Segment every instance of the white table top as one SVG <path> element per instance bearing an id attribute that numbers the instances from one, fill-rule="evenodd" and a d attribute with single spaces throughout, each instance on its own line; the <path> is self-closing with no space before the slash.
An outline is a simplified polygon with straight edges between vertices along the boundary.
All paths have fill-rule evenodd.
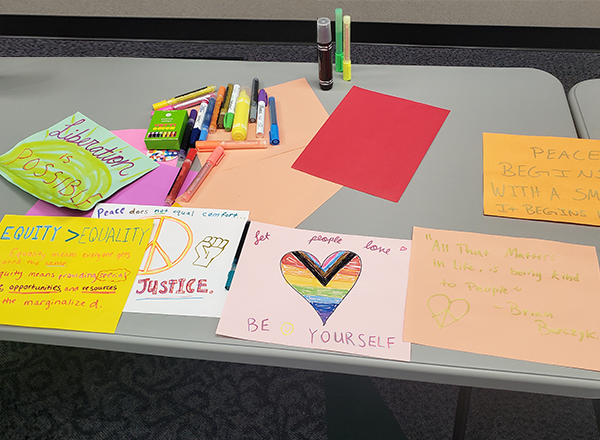
<path id="1" fill-rule="evenodd" d="M 399 203 L 393 203 L 345 188 L 341 190 L 298 227 L 340 233 L 410 238 L 413 226 L 547 239 L 600 246 L 600 238 L 595 229 L 571 225 L 482 216 L 482 132 L 577 137 L 562 85 L 552 75 L 533 69 L 353 65 L 352 83 L 337 80 L 332 91 L 321 91 L 318 87 L 316 63 L 266 63 L 225 61 L 101 58 L 3 58 L 0 64 L 0 106 L 3 110 L 0 126 L 4 137 L 0 152 L 5 152 L 27 136 L 50 126 L 78 110 L 108 129 L 147 128 L 149 104 L 205 84 L 229 82 L 248 82 L 257 76 L 267 86 L 305 77 L 330 114 L 352 85 L 449 109 L 450 114 Z M 600 397 L 600 373 L 413 345 L 411 363 L 399 362 L 241 341 L 215 336 L 216 319 L 123 313 L 115 335 L 18 327 L 0 326 L 0 339 L 193 358 L 311 369 L 404 379 L 584 397 Z M 2 179 L 0 183 L 1 213 L 24 214 L 34 202 L 34 198 Z"/>

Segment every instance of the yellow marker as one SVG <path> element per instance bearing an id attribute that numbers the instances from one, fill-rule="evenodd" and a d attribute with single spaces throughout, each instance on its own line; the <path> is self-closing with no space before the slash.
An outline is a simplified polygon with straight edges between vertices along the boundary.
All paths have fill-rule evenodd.
<path id="1" fill-rule="evenodd" d="M 350 16 L 346 14 L 343 18 L 343 33 L 344 31 L 343 40 L 343 44 L 344 48 L 343 55 L 343 79 L 346 81 L 351 81 L 351 71 L 350 48 Z"/>
<path id="2" fill-rule="evenodd" d="M 153 104 L 153 109 L 156 110 L 169 106 L 184 102 L 210 93 L 215 92 L 216 88 L 213 84 L 194 91 L 166 100 Z"/>
<path id="3" fill-rule="evenodd" d="M 235 109 L 235 113 L 231 132 L 233 140 L 245 140 L 247 136 L 247 131 L 250 107 L 250 88 L 245 86 L 240 90 Z"/>

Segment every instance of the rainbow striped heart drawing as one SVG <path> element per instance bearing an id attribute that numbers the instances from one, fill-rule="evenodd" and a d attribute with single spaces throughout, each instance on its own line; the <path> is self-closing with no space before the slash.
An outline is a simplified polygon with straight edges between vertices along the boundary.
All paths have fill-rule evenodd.
<path id="1" fill-rule="evenodd" d="M 355 285 L 361 272 L 362 264 L 360 256 L 350 251 L 339 251 L 331 254 L 322 263 L 310 253 L 303 251 L 293 251 L 285 254 L 281 259 L 281 271 L 286 282 L 310 304 L 318 314 L 324 325 L 335 310 Z"/>

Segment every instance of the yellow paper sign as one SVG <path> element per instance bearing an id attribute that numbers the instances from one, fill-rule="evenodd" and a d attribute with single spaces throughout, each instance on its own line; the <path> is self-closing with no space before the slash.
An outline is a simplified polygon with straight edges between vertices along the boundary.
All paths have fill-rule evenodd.
<path id="1" fill-rule="evenodd" d="M 404 335 L 405 341 L 449 349 L 600 371 L 600 322 L 597 317 L 600 307 L 600 275 L 595 247 L 560 243 L 550 241 L 418 228 L 414 228 L 409 273 Z"/>
<path id="2" fill-rule="evenodd" d="M 113 220 L 67 217 L 41 217 L 6 215 L 0 224 L 0 324 L 111 333 L 115 330 L 125 303 L 140 266 L 152 229 L 152 220 Z"/>
<path id="3" fill-rule="evenodd" d="M 595 225 L 600 225 L 600 140 L 510 135 L 483 133 L 484 215 Z"/>

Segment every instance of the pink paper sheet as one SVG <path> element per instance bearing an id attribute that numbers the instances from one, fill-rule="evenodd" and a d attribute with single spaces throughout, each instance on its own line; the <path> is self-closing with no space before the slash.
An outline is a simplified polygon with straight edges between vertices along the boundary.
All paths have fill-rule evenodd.
<path id="1" fill-rule="evenodd" d="M 447 110 L 367 90 L 354 86 L 338 106 L 292 166 L 292 168 L 348 187 L 395 202 L 399 200 L 404 191 L 449 113 Z"/>
<path id="2" fill-rule="evenodd" d="M 131 184 L 123 188 L 105 201 L 107 203 L 132 204 L 141 205 L 164 206 L 164 200 L 180 169 L 163 163 L 160 166 L 140 178 Z M 69 216 L 90 217 L 93 210 L 87 211 L 82 211 L 56 206 L 46 202 L 38 200 L 27 213 L 27 215 L 48 216 Z M 116 130 L 112 132 L 141 152 L 144 147 L 143 140 L 146 130 L 133 129 L 131 130 Z M 182 193 L 197 173 L 190 171 L 182 187 Z"/>
<path id="3" fill-rule="evenodd" d="M 253 221 L 249 228 L 234 278 L 217 329 L 217 334 L 242 339 L 387 359 L 410 361 L 410 344 L 402 341 L 403 324 L 411 241 L 407 240 L 325 233 L 277 226 Z"/>

